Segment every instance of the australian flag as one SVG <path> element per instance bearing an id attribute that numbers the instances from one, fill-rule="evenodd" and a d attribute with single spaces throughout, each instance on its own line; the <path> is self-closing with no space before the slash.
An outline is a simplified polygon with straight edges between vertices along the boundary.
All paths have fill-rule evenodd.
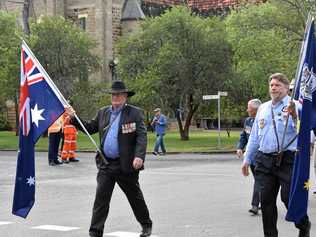
<path id="1" fill-rule="evenodd" d="M 64 111 L 65 104 L 64 100 L 46 72 L 35 57 L 25 42 L 23 40 L 21 51 L 20 93 L 19 109 L 20 115 L 19 119 L 20 123 L 19 130 L 19 146 L 15 186 L 12 213 L 25 219 L 35 202 L 35 160 L 34 162 L 35 145 L 40 136 L 44 133 L 53 122 L 59 118 Z"/>
<path id="2" fill-rule="evenodd" d="M 308 24 L 305 36 L 298 76 L 296 80 L 295 98 L 302 104 L 302 108 L 300 116 L 300 126 L 297 144 L 298 151 L 296 156 L 293 170 L 291 187 L 289 201 L 288 211 L 286 217 L 287 220 L 297 223 L 307 214 L 308 200 L 308 195 L 311 184 L 309 179 L 310 165 L 310 137 L 311 129 L 316 128 L 316 75 L 314 71 L 316 70 L 316 44 L 314 32 L 314 18 Z"/>

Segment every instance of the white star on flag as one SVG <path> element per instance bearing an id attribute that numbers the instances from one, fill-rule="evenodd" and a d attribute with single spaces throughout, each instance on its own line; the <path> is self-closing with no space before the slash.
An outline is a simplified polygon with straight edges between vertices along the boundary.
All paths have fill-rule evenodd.
<path id="1" fill-rule="evenodd" d="M 34 109 L 31 109 L 32 117 L 32 122 L 36 124 L 37 128 L 38 126 L 39 119 L 40 120 L 45 120 L 42 116 L 41 114 L 43 113 L 44 109 L 39 110 L 37 105 L 36 103 Z"/>
<path id="2" fill-rule="evenodd" d="M 27 184 L 29 184 L 29 186 L 35 185 L 35 177 L 31 177 L 31 175 L 28 179 L 27 177 Z"/>

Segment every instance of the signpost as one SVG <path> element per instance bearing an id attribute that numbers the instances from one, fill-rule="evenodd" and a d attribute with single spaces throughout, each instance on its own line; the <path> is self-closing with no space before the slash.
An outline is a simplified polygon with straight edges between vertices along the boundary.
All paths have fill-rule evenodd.
<path id="1" fill-rule="evenodd" d="M 211 100 L 215 99 L 218 100 L 218 147 L 219 149 L 221 145 L 220 132 L 221 128 L 220 121 L 220 97 L 222 96 L 226 96 L 229 94 L 225 91 L 226 92 L 222 91 L 218 91 L 218 94 L 216 95 L 203 95 L 203 100 Z"/>
<path id="2" fill-rule="evenodd" d="M 219 99 L 219 95 L 204 95 L 203 98 L 203 100 L 210 100 L 215 99 Z"/>

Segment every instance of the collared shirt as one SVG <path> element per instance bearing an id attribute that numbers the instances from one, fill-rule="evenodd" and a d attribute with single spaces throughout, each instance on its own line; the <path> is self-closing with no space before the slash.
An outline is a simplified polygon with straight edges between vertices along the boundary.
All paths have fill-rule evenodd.
<path id="1" fill-rule="evenodd" d="M 285 96 L 283 99 L 276 104 L 272 106 L 272 101 L 268 101 L 260 106 L 255 119 L 249 139 L 244 158 L 245 162 L 249 164 L 253 164 L 255 155 L 258 150 L 264 153 L 269 153 L 278 152 L 281 148 L 283 133 L 285 128 L 287 112 L 286 113 L 286 108 L 288 105 L 291 98 L 289 96 Z M 297 134 L 297 122 L 295 118 L 293 121 L 292 116 L 289 116 L 288 125 L 286 132 L 282 150 L 286 147 Z M 288 150 L 295 151 L 297 144 L 297 138 L 290 146 L 285 149 Z M 276 126 L 276 130 L 274 127 L 272 117 L 271 106 L 273 112 Z M 295 101 L 297 114 L 298 114 L 299 104 Z M 279 150 L 276 134 L 277 133 L 279 144 Z"/>
<path id="2" fill-rule="evenodd" d="M 243 150 L 246 146 L 248 142 L 251 131 L 254 121 L 255 118 L 253 117 L 248 117 L 245 119 L 244 126 L 244 127 L 240 135 L 240 139 L 237 146 L 237 149 L 239 149 Z"/>
<path id="3" fill-rule="evenodd" d="M 123 107 L 123 106 L 117 109 L 110 108 L 110 114 L 111 112 L 110 121 L 110 126 L 108 131 L 106 135 L 103 139 L 103 150 L 106 157 L 109 158 L 114 159 L 119 157 L 119 149 L 118 140 L 119 126 L 121 114 Z"/>

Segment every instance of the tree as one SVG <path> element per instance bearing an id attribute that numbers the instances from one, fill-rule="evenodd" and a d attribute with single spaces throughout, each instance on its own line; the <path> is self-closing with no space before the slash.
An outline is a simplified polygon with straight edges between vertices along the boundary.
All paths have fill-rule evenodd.
<path id="1" fill-rule="evenodd" d="M 29 36 L 31 32 L 30 31 L 29 19 L 30 11 L 31 0 L 24 0 L 23 5 L 22 15 L 23 23 L 23 29 L 25 34 Z"/>
<path id="2" fill-rule="evenodd" d="M 138 32 L 124 39 L 118 44 L 119 56 L 119 70 L 121 77 L 127 81 L 130 87 L 135 88 L 140 92 L 135 97 L 136 102 L 148 109 L 158 105 L 171 111 L 175 111 L 181 107 L 184 108 L 186 116 L 184 123 L 181 121 L 180 116 L 176 116 L 178 122 L 181 140 L 189 140 L 189 128 L 193 117 L 199 106 L 202 101 L 202 95 L 216 92 L 225 85 L 225 81 L 230 80 L 231 76 L 231 65 L 232 57 L 230 45 L 226 41 L 226 36 L 224 24 L 217 17 L 207 18 L 202 18 L 195 15 L 186 7 L 174 7 L 160 17 L 153 18 L 145 20 Z"/>
<path id="3" fill-rule="evenodd" d="M 307 13 L 307 1 L 285 0 L 272 1 L 258 5 L 247 5 L 238 9 L 230 14 L 225 21 L 228 34 L 228 39 L 233 47 L 234 55 L 234 69 L 239 80 L 231 81 L 231 88 L 244 88 L 244 93 L 242 94 L 237 90 L 232 90 L 232 94 L 235 104 L 239 102 L 245 104 L 248 99 L 257 97 L 263 100 L 268 99 L 267 86 L 267 81 L 270 74 L 277 72 L 284 72 L 290 79 L 295 77 L 295 72 L 298 59 L 299 49 L 303 37 L 305 24 Z"/>
<path id="4" fill-rule="evenodd" d="M 21 30 L 16 25 L 16 19 L 14 15 L 10 14 L 0 11 L 0 61 L 0 91 L 3 103 L 0 106 L 1 108 L 5 108 L 4 102 L 9 99 L 15 102 L 15 106 L 17 112 L 18 110 L 18 102 L 19 80 L 19 51 Z M 18 127 L 18 113 L 16 113 L 16 127 Z"/>
<path id="5" fill-rule="evenodd" d="M 32 22 L 31 27 L 30 45 L 34 53 L 59 89 L 66 98 L 78 97 L 87 101 L 93 97 L 84 96 L 76 89 L 82 88 L 83 83 L 87 90 L 89 89 L 88 75 L 98 70 L 99 66 L 99 59 L 92 52 L 96 45 L 96 42 L 90 38 L 87 34 L 74 25 L 63 18 L 58 16 L 56 17 L 42 17 L 39 23 Z"/>

